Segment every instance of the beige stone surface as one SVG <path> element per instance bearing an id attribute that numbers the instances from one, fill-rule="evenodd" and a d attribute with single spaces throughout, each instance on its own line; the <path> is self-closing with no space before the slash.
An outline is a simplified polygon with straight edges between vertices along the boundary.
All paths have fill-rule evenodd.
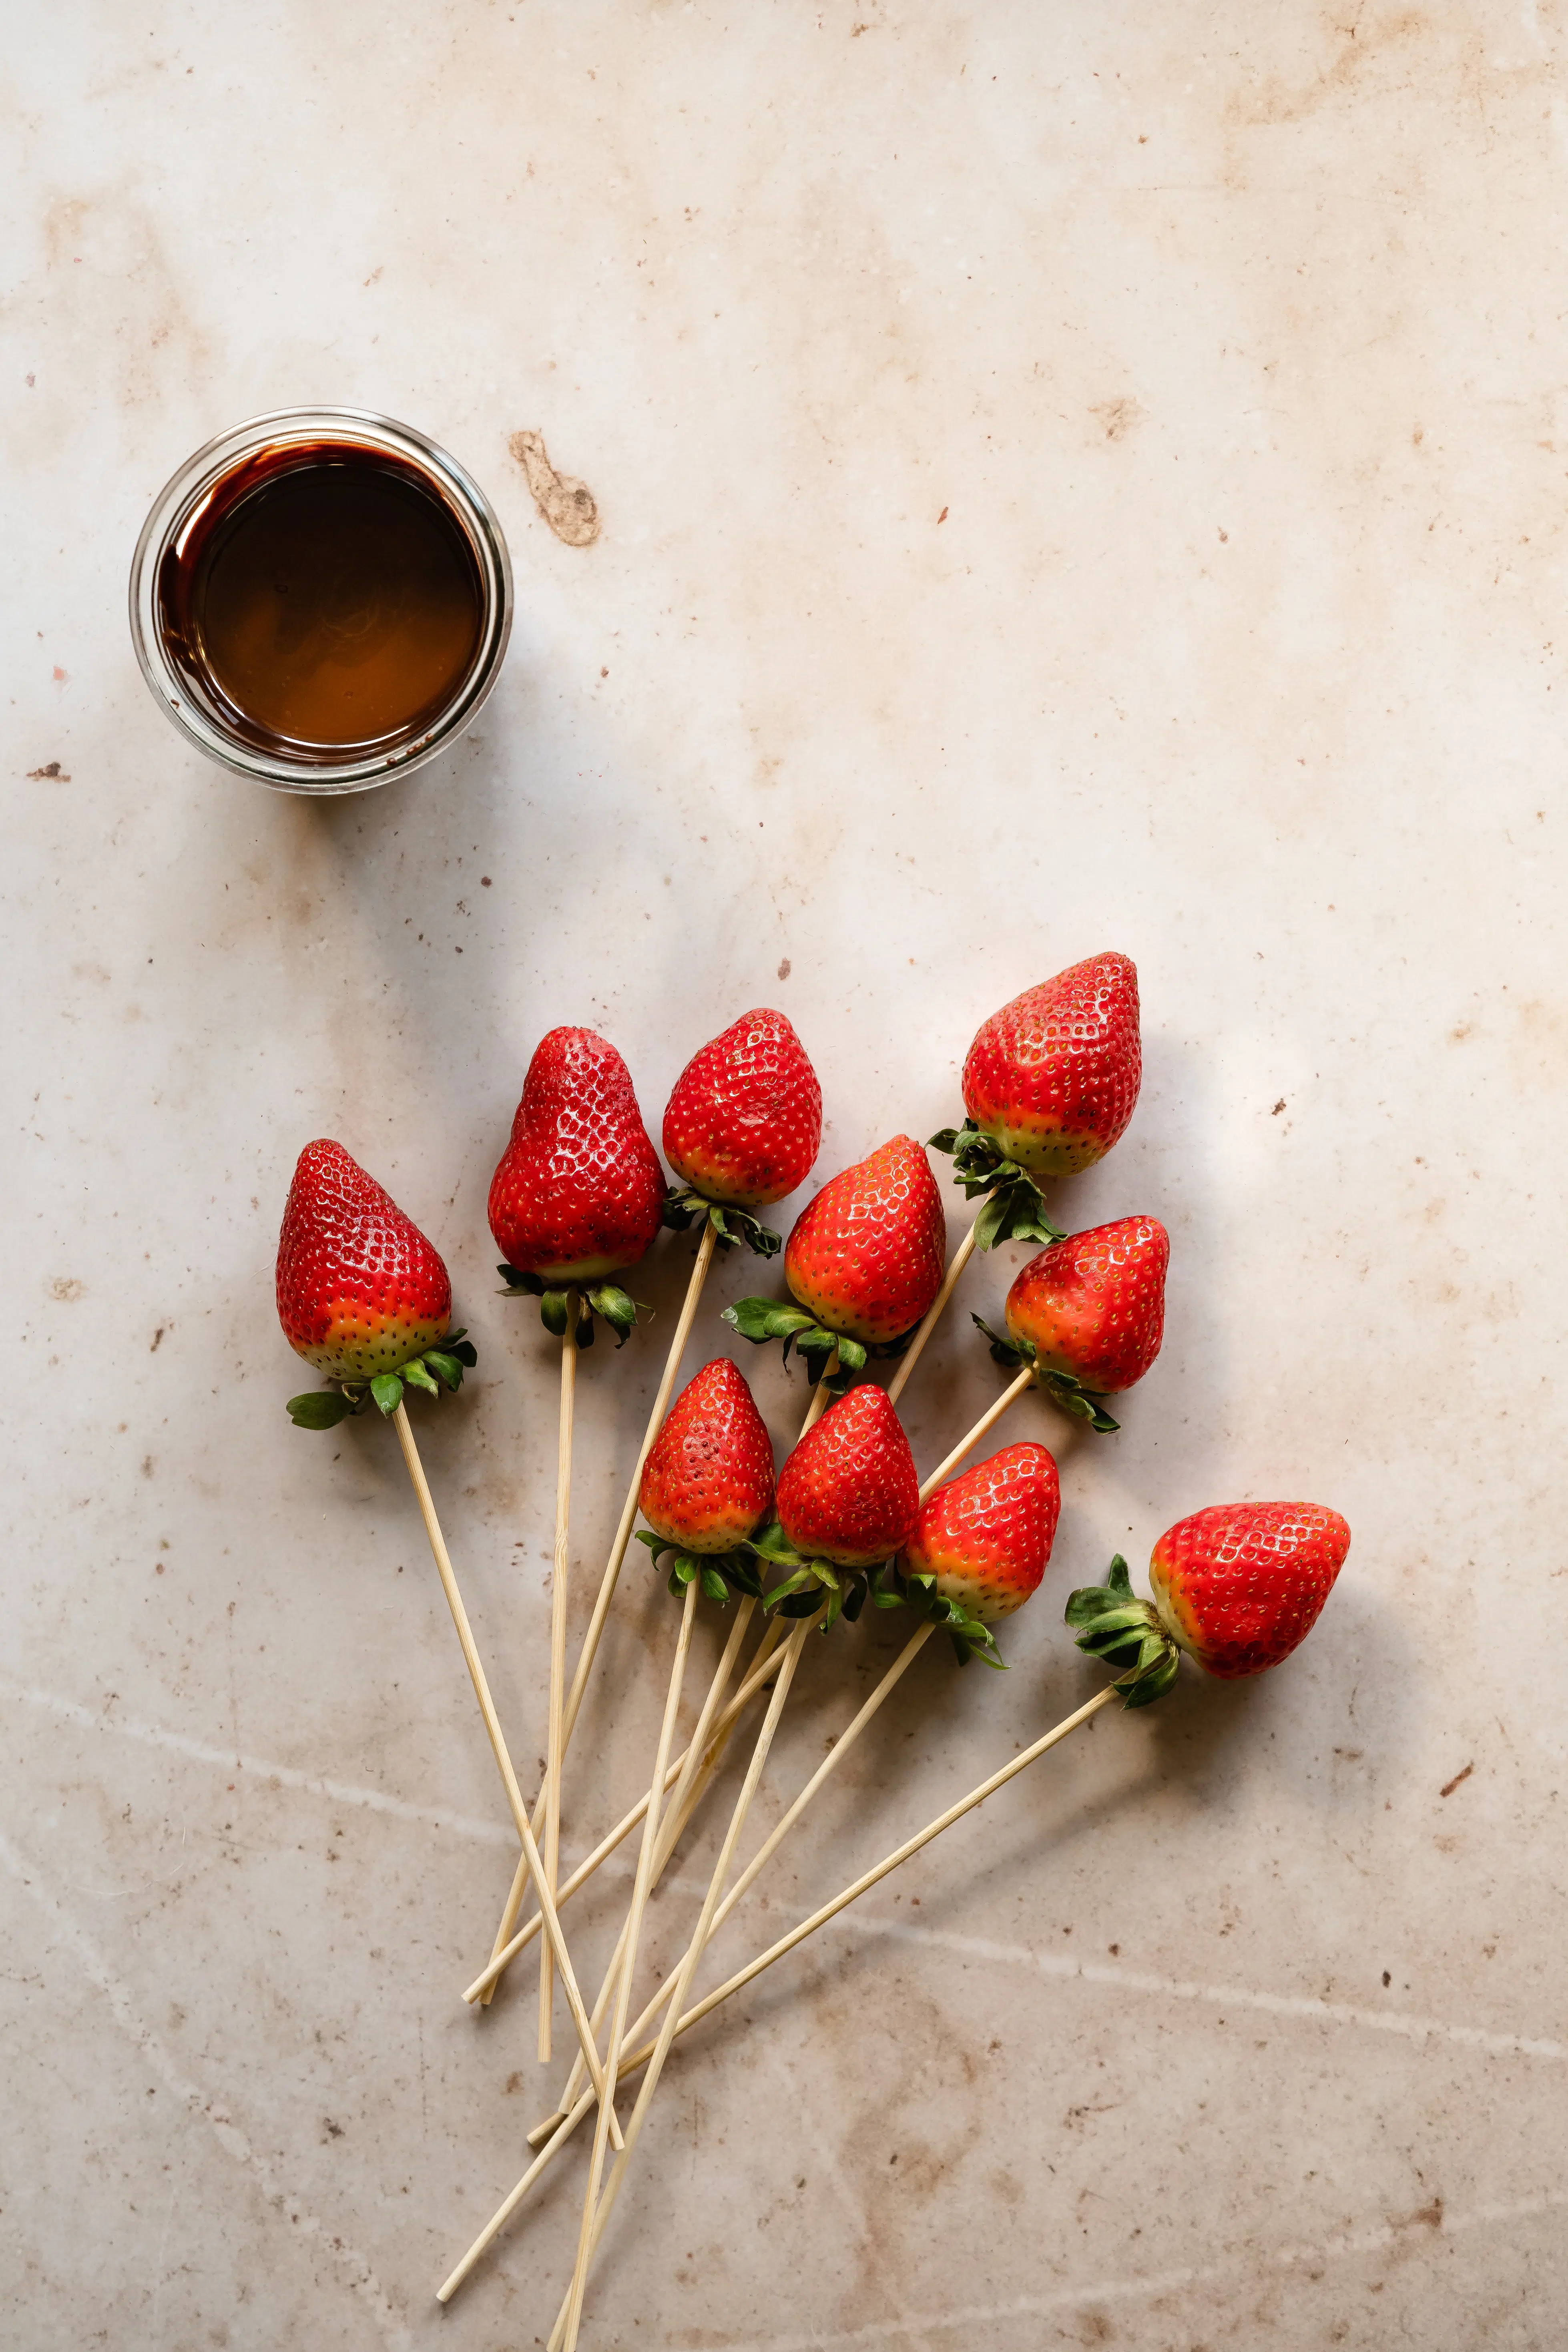
<path id="1" fill-rule="evenodd" d="M 1058 1447 L 1067 1501 L 1049 1584 L 1008 1634 L 1005 1677 L 927 1656 L 725 1940 L 737 1961 L 1095 1687 L 1059 1623 L 1064 1593 L 1206 1501 L 1306 1494 L 1348 1514 L 1352 1559 L 1308 1649 L 1258 1686 L 1182 1685 L 1146 1717 L 1101 1717 L 677 2055 L 590 2295 L 584 2344 L 727 2352 L 1037 2346 L 1542 2352 L 1563 2343 L 1565 2088 L 1560 1176 L 1568 1139 L 1563 914 L 1566 26 L 1559 5 L 61 5 L 7 13 L 4 240 L 7 1383 L 0 2336 L 26 2352 L 528 2347 L 546 2337 L 570 2267 L 582 2147 L 443 2318 L 433 2289 L 513 2179 L 563 2065 L 536 2064 L 531 1972 L 481 2018 L 461 2005 L 511 1870 L 504 1809 L 390 1432 L 296 1434 L 269 1287 L 278 1215 L 298 1148 L 332 1133 L 379 1172 L 448 1255 L 481 1369 L 421 1441 L 525 1779 L 542 1744 L 555 1364 L 536 1321 L 495 1295 L 483 1197 L 533 1042 L 558 1021 L 598 1024 L 627 1055 L 650 1122 L 694 1045 L 755 1002 L 787 1009 L 823 1071 L 828 1122 L 819 1172 L 957 1115 L 956 1068 L 979 1018 L 1025 984 L 1104 946 L 1139 961 L 1148 1078 L 1125 1143 L 1055 1202 L 1072 1223 L 1152 1210 L 1173 1234 L 1168 1345 L 1112 1441 L 1090 1441 L 1030 1402 L 1004 1428 Z M 377 407 L 430 430 L 487 485 L 511 538 L 519 617 L 503 683 L 458 757 L 395 787 L 325 807 L 266 795 L 187 753 L 143 691 L 124 627 L 124 573 L 145 507 L 190 447 L 245 414 L 310 399 Z M 628 1802 L 650 1752 L 674 1611 L 634 1564 L 566 1792 L 569 1853 Z M 637 1277 L 661 1324 L 581 1381 L 574 1623 L 612 1530 L 689 1248 L 666 1239 Z M 811 1653 L 758 1816 L 773 1819 L 898 1637 L 887 1620 Z M 994 1392 L 967 1308 L 994 1309 L 1010 1267 L 982 1263 L 908 1393 L 925 1466 Z M 508 445 L 529 433 L 598 516 L 590 545 L 554 536 Z M 650 1964 L 677 1951 L 719 1831 L 704 1832 L 655 1905 Z M 741 1349 L 781 1448 L 802 1406 L 799 1378 Z M 574 1922 L 585 1976 L 606 1955 L 630 1864 Z M 749 1262 L 717 1274 L 688 1365 L 726 1344 L 717 1305 L 759 1285 Z"/>

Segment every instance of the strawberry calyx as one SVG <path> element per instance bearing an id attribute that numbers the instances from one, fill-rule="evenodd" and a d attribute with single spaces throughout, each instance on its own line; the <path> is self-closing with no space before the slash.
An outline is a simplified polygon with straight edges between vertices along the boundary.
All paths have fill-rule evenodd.
<path id="1" fill-rule="evenodd" d="M 947 1627 L 957 1660 L 962 1666 L 976 1656 L 996 1670 L 1005 1670 L 1006 1664 L 996 1646 L 993 1627 L 967 1612 L 957 1601 L 935 1591 L 936 1577 L 933 1571 L 910 1570 L 900 1575 L 895 1567 L 893 1586 L 883 1585 L 879 1570 L 872 1583 L 872 1600 L 878 1608 L 912 1607 L 921 1618 Z"/>
<path id="2" fill-rule="evenodd" d="M 668 1538 L 649 1530 L 639 1530 L 637 1539 L 647 1547 L 657 1567 L 667 1553 L 673 1555 L 668 1578 L 668 1591 L 679 1598 L 694 1580 L 699 1580 L 705 1596 L 726 1606 L 732 1591 L 757 1600 L 763 1599 L 762 1583 L 744 1547 L 716 1554 L 693 1554 L 683 1551 Z"/>
<path id="3" fill-rule="evenodd" d="M 810 1617 L 826 1602 L 819 1631 L 826 1633 L 841 1614 L 851 1623 L 858 1618 L 874 1578 L 864 1569 L 845 1570 L 825 1558 L 806 1556 L 793 1547 L 776 1517 L 753 1533 L 744 1548 L 771 1566 L 787 1570 L 784 1580 L 761 1596 L 763 1608 L 787 1618 Z"/>
<path id="4" fill-rule="evenodd" d="M 998 1333 L 976 1313 L 971 1318 L 990 1341 L 990 1352 L 996 1362 L 1018 1368 L 1026 1362 L 1034 1368 L 1037 1384 L 1047 1391 L 1063 1411 L 1088 1423 L 1090 1428 L 1100 1434 L 1117 1433 L 1121 1425 L 1105 1412 L 1103 1396 L 1084 1387 L 1073 1374 L 1039 1363 L 1034 1341 Z"/>
<path id="5" fill-rule="evenodd" d="M 548 1286 L 541 1276 L 501 1263 L 497 1266 L 510 1296 L 526 1294 L 539 1298 L 542 1324 L 554 1337 L 564 1338 L 568 1328 L 572 1291 L 578 1288 L 574 1340 L 580 1349 L 594 1345 L 594 1317 L 601 1315 L 616 1335 L 616 1349 L 624 1345 L 645 1307 L 614 1282 L 603 1281 L 585 1286 Z"/>
<path id="6" fill-rule="evenodd" d="M 1146 1706 L 1161 1696 L 1176 1679 L 1181 1652 L 1154 1605 L 1133 1593 L 1126 1560 L 1119 1554 L 1113 1557 L 1105 1586 L 1081 1588 L 1069 1594 L 1065 1612 L 1065 1622 L 1075 1630 L 1077 1646 L 1121 1670 L 1116 1683 L 1125 1709 Z"/>
<path id="7" fill-rule="evenodd" d="M 754 1297 L 737 1301 L 721 1315 L 739 1335 L 759 1345 L 778 1338 L 784 1340 L 783 1358 L 786 1364 L 792 1344 L 805 1364 L 813 1388 L 822 1380 L 834 1349 L 838 1353 L 837 1370 L 826 1374 L 827 1394 L 836 1401 L 857 1384 L 855 1376 L 864 1370 L 868 1359 L 895 1360 L 906 1352 L 915 1327 L 889 1340 L 862 1342 L 816 1321 L 806 1310 L 786 1302 Z"/>
<path id="8" fill-rule="evenodd" d="M 720 1249 L 727 1249 L 740 1243 L 764 1259 L 776 1255 L 783 1245 L 782 1235 L 764 1225 L 748 1211 L 732 1203 L 717 1202 L 692 1186 L 670 1186 L 663 1203 L 662 1215 L 665 1227 L 682 1232 L 705 1220 L 712 1226 Z"/>
<path id="9" fill-rule="evenodd" d="M 364 1381 L 342 1381 L 333 1388 L 303 1393 L 287 1401 L 287 1409 L 296 1427 L 319 1430 L 331 1428 L 373 1404 L 387 1418 L 395 1412 L 403 1401 L 405 1383 L 437 1398 L 460 1387 L 465 1370 L 477 1365 L 477 1351 L 461 1328 L 415 1355 L 395 1370 Z"/>
<path id="10" fill-rule="evenodd" d="M 943 1129 L 928 1139 L 930 1147 L 952 1156 L 954 1163 L 953 1182 L 962 1185 L 967 1197 L 989 1196 L 974 1221 L 975 1245 L 983 1252 L 1008 1240 L 1050 1243 L 1066 1238 L 1065 1232 L 1049 1218 L 1039 1186 L 1026 1169 L 1003 1153 L 994 1139 L 968 1117 L 961 1128 Z"/>
<path id="11" fill-rule="evenodd" d="M 826 1375 L 828 1395 L 838 1399 L 855 1383 L 855 1376 L 864 1370 L 868 1355 L 900 1352 L 900 1341 L 879 1349 L 832 1331 L 798 1306 L 758 1297 L 742 1299 L 723 1309 L 721 1318 L 742 1337 L 758 1345 L 783 1339 L 783 1359 L 786 1364 L 793 1345 L 805 1365 L 814 1389 Z M 837 1370 L 827 1374 L 826 1370 L 835 1349 L 838 1357 Z"/>

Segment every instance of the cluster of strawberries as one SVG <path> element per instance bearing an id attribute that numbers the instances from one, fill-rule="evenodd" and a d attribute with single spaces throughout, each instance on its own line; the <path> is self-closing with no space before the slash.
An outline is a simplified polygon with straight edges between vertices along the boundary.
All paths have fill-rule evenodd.
<path id="1" fill-rule="evenodd" d="M 1117 1430 L 1107 1406 L 1146 1375 L 1162 1345 L 1169 1237 L 1158 1219 L 1139 1214 L 1069 1234 L 1049 1217 L 1040 1184 L 1081 1171 L 1110 1151 L 1132 1117 L 1142 1076 L 1137 981 L 1128 958 L 1105 953 L 1026 992 L 981 1026 L 963 1066 L 964 1125 L 931 1138 L 978 1211 L 950 1266 L 942 1201 L 922 1145 L 899 1134 L 821 1186 L 782 1247 L 788 1298 L 747 1297 L 724 1311 L 739 1336 L 798 1352 L 813 1377 L 807 1424 L 775 1477 L 773 1444 L 744 1376 L 727 1355 L 706 1363 L 649 1433 L 634 1495 L 675 1593 L 742 1602 L 805 1631 L 875 1608 L 905 1608 L 950 1633 L 958 1655 L 1000 1664 L 994 1630 L 1040 1586 L 1061 1510 L 1057 1462 L 1041 1443 L 1013 1444 L 949 1477 L 1016 1397 L 1031 1387 L 1097 1433 Z M 681 1072 L 663 1118 L 664 1173 L 616 1049 L 587 1029 L 557 1028 L 539 1044 L 489 1196 L 489 1217 L 508 1287 L 537 1296 L 543 1322 L 571 1349 L 591 1344 L 598 1318 L 624 1342 L 639 1311 L 619 1282 L 666 1227 L 700 1229 L 700 1260 L 662 1393 L 666 1397 L 711 1253 L 739 1242 L 767 1260 L 782 1246 L 759 1214 L 805 1181 L 821 1142 L 821 1087 L 794 1028 L 782 1013 L 755 1009 L 702 1048 Z M 320 1140 L 300 1154 L 285 1215 L 278 1264 L 278 1308 L 289 1343 L 336 1385 L 290 1402 L 296 1422 L 321 1428 L 372 1405 L 397 1420 L 413 1468 L 403 1392 L 458 1388 L 475 1354 L 451 1320 L 451 1285 L 437 1252 L 340 1144 Z M 1116 1669 L 1115 1696 L 1138 1707 L 1170 1687 L 1184 1651 L 1214 1675 L 1256 1675 L 1285 1658 L 1313 1624 L 1349 1549 L 1349 1528 L 1332 1510 L 1300 1503 L 1242 1503 L 1197 1510 L 1153 1545 L 1150 1600 L 1134 1594 L 1123 1559 L 1066 1605 L 1079 1644 Z M 1014 1383 L 922 1488 L 895 1403 L 970 1255 L 1008 1241 L 1041 1242 L 1007 1292 L 1001 1331 L 974 1318 Z M 540 1899 L 561 1963 L 552 1859 Z M 588 2214 L 568 2336 L 574 2340 L 592 2231 Z M 662 1763 L 644 1825 L 652 1855 Z M 619 2022 L 604 2062 L 616 2080 Z"/>

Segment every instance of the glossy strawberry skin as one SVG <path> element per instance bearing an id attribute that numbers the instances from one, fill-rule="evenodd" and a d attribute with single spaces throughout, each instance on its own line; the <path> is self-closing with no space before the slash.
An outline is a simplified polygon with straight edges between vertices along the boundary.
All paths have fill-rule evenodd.
<path id="1" fill-rule="evenodd" d="M 488 1202 L 491 1232 L 509 1265 L 560 1284 L 600 1279 L 639 1260 L 661 1227 L 665 1183 L 658 1159 L 643 1125 L 629 1072 L 616 1048 L 590 1030 L 563 1027 L 548 1032 L 531 1057 L 508 1146 L 495 1171 Z"/>
<path id="2" fill-rule="evenodd" d="M 1122 1135 L 1137 1101 L 1142 1068 L 1137 971 L 1130 958 L 1109 952 L 1085 961 L 1018 996 L 982 1025 L 970 1048 L 963 1074 L 963 1097 L 969 1117 L 1007 1157 L 1037 1176 L 1075 1174 L 1101 1158 Z"/>
<path id="3" fill-rule="evenodd" d="M 801 1213 L 790 1234 L 784 1255 L 785 1281 L 796 1300 L 826 1328 L 868 1345 L 891 1339 L 920 1323 L 941 1286 L 946 1261 L 946 1226 L 942 1198 L 922 1147 L 909 1136 L 898 1136 L 827 1182 Z"/>
<path id="4" fill-rule="evenodd" d="M 330 1378 L 359 1383 L 395 1370 L 436 1344 L 450 1328 L 451 1293 L 447 1272 L 438 1253 L 374 1180 L 335 1140 L 317 1139 L 300 1153 L 281 1226 L 276 1274 L 278 1309 L 284 1334 L 296 1352 Z"/>
<path id="5" fill-rule="evenodd" d="M 1026 1442 L 1006 1447 L 936 1490 L 923 1504 L 900 1564 L 903 1573 L 934 1574 L 936 1595 L 958 1604 L 980 1622 L 994 1622 L 1016 1611 L 1038 1587 L 1050 1556 L 1061 1505 L 1057 1463 L 1045 1445 Z"/>
<path id="6" fill-rule="evenodd" d="M 644 1465 L 639 1492 L 641 1514 L 656 1532 L 688 1553 L 716 1554 L 731 1550 L 752 1532 L 770 1511 L 775 1495 L 772 1444 L 744 1377 L 731 1360 L 721 1357 L 703 1368 L 683 1390 L 664 1422 Z"/>
<path id="7" fill-rule="evenodd" d="M 894 1554 L 909 1537 L 919 1510 L 919 1481 L 906 1436 L 884 1389 L 865 1382 L 833 1404 L 798 1443 L 778 1476 L 776 1507 L 787 1540 L 805 1558 L 821 1558 L 845 1568 L 868 1567 Z"/>
<path id="8" fill-rule="evenodd" d="M 1070 1373 L 1091 1393 L 1119 1393 L 1142 1378 L 1160 1351 L 1170 1243 L 1164 1227 L 1156 1219 L 1131 1217 L 1075 1234 L 1046 1248 L 1021 1269 L 1007 1295 L 1005 1318 L 1012 1338 L 1031 1341 L 1042 1368 Z"/>
<path id="9" fill-rule="evenodd" d="M 796 1189 L 809 1173 L 820 1146 L 822 1097 L 819 1081 L 790 1021 L 775 1010 L 758 1008 L 745 1013 L 695 1055 L 677 1080 L 665 1112 L 662 1133 L 664 1155 L 678 1178 L 710 1200 L 753 1210 L 770 1205 Z"/>
<path id="10" fill-rule="evenodd" d="M 1351 1542 L 1351 1528 L 1339 1514 L 1320 1505 L 1274 1502 L 1213 1506 L 1180 1521 L 1157 1540 L 1149 1572 L 1155 1606 L 1171 1636 L 1211 1675 L 1228 1679 L 1258 1674 L 1280 1663 L 1310 1631 L 1342 1565 Z"/>

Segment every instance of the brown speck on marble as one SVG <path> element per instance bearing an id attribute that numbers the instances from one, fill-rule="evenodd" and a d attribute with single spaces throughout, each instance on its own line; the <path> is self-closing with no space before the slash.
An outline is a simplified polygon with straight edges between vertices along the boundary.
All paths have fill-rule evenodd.
<path id="1" fill-rule="evenodd" d="M 71 782 L 71 776 L 63 771 L 61 763 L 58 759 L 27 772 L 27 781 L 52 781 Z"/>

